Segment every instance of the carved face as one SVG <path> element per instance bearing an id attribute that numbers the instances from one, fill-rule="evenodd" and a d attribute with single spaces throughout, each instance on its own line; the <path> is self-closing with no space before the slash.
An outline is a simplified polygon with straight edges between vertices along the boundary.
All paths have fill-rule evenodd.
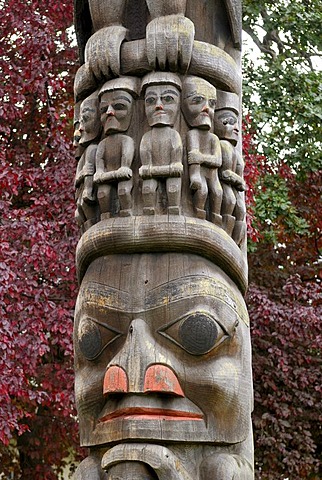
<path id="1" fill-rule="evenodd" d="M 118 132 L 125 132 L 129 127 L 131 122 L 133 109 L 133 98 L 127 91 L 119 90 L 114 90 L 103 93 L 100 100 L 100 117 L 104 132 L 105 135 L 109 135 Z"/>
<path id="2" fill-rule="evenodd" d="M 81 137 L 78 144 L 85 146 L 98 137 L 100 132 L 101 127 L 99 119 L 98 100 L 97 94 L 96 96 L 91 95 L 91 96 L 84 100 L 81 105 L 80 112 L 80 119 L 79 130 Z"/>
<path id="3" fill-rule="evenodd" d="M 76 149 L 78 147 L 80 139 L 81 139 L 80 124 L 80 122 L 78 121 L 74 123 L 73 143 L 73 145 Z"/>
<path id="4" fill-rule="evenodd" d="M 201 78 L 193 77 L 188 77 L 183 86 L 182 99 L 183 97 L 182 106 L 182 111 L 189 126 L 202 129 L 209 129 L 211 128 L 214 115 L 214 111 L 216 103 L 216 89 L 210 84 Z"/>
<path id="5" fill-rule="evenodd" d="M 145 96 L 145 109 L 148 122 L 151 127 L 173 126 L 178 116 L 180 103 L 180 92 L 174 85 L 156 85 L 147 88 Z"/>
<path id="6" fill-rule="evenodd" d="M 214 121 L 214 131 L 217 136 L 222 140 L 226 140 L 230 142 L 234 145 L 236 145 L 238 141 L 239 135 L 238 117 L 234 111 L 227 109 L 223 109 L 215 112 Z"/>
<path id="7" fill-rule="evenodd" d="M 250 345 L 247 312 L 242 297 L 236 287 L 220 269 L 200 256 L 170 253 L 161 254 L 112 255 L 95 260 L 90 266 L 83 280 L 76 307 L 74 342 L 75 347 L 76 395 L 82 444 L 87 446 L 129 440 L 140 440 L 221 443 L 237 443 L 245 439 L 249 431 L 249 419 L 252 401 L 251 394 Z"/>

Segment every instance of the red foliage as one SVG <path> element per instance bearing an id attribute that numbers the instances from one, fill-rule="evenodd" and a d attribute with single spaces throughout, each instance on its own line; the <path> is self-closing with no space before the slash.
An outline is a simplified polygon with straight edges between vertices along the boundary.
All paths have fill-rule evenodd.
<path id="1" fill-rule="evenodd" d="M 265 158 L 257 153 L 257 147 L 253 140 L 254 133 L 252 130 L 251 117 L 245 116 L 243 124 L 243 140 L 242 151 L 245 164 L 244 176 L 247 186 L 246 194 L 247 214 L 247 228 L 248 238 L 254 242 L 258 242 L 260 238 L 259 231 L 254 226 L 254 217 L 255 197 L 256 185 L 260 175 L 264 168 L 264 162 Z"/>
<path id="2" fill-rule="evenodd" d="M 320 201 L 321 189 L 321 173 L 310 173 L 304 181 L 298 181 L 295 175 L 285 166 L 279 173 L 286 180 L 289 191 L 289 197 L 298 212 L 308 223 L 308 235 L 298 235 L 280 228 L 279 239 L 281 243 L 274 245 L 262 242 L 258 246 L 256 253 L 249 255 L 249 262 L 252 282 L 248 294 L 249 310 L 252 326 L 253 363 L 255 400 L 254 423 L 257 479 L 274 480 L 278 478 L 303 479 L 317 479 L 322 477 L 321 465 L 322 377 L 321 362 L 322 330 L 321 237 L 322 206 Z"/>
<path id="3" fill-rule="evenodd" d="M 0 124 L 1 146 L 0 153 L 1 225 L 0 272 L 1 276 L 0 299 L 1 320 L 0 327 L 0 394 L 1 398 L 0 419 L 0 461 L 3 472 L 18 475 L 20 469 L 22 478 L 57 479 L 52 465 L 60 466 L 62 459 L 68 455 L 68 449 L 78 441 L 73 398 L 72 331 L 73 310 L 77 286 L 75 279 L 74 256 L 76 241 L 76 230 L 72 221 L 74 208 L 72 180 L 75 167 L 69 139 L 72 125 L 72 83 L 75 55 L 65 30 L 72 24 L 72 3 L 64 2 L 54 5 L 47 0 L 26 2 L 8 0 L 1 10 L 2 18 L 0 52 L 0 68 L 2 75 L 0 90 Z M 15 446 L 19 451 L 19 463 L 13 462 Z"/>

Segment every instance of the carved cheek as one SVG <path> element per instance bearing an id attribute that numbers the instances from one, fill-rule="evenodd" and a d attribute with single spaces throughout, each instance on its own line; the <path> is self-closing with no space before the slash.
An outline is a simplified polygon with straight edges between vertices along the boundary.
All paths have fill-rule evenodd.
<path id="1" fill-rule="evenodd" d="M 207 416 L 212 415 L 216 416 L 219 412 L 219 407 L 225 404 L 228 410 L 239 403 L 239 398 L 238 394 L 241 382 L 243 381 L 239 362 L 226 357 L 208 362 L 203 366 L 200 365 L 196 368 L 190 368 L 186 370 L 185 382 L 183 386 L 185 395 L 203 411 Z"/>

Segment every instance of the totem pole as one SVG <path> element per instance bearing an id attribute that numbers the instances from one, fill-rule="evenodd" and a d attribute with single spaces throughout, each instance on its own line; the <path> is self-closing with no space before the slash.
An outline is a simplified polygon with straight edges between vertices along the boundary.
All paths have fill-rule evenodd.
<path id="1" fill-rule="evenodd" d="M 75 389 L 80 431 L 81 445 L 88 448 L 88 455 L 77 468 L 74 480 L 250 480 L 254 478 L 251 415 L 253 401 L 249 320 L 243 296 L 247 287 L 246 235 L 243 166 L 240 128 L 241 78 L 240 74 L 241 22 L 241 0 L 75 0 L 75 23 L 81 63 L 75 79 L 75 153 L 78 163 L 75 181 L 76 195 L 76 218 L 81 230 L 76 259 L 80 289 L 76 305 L 74 335 L 75 357 Z"/>

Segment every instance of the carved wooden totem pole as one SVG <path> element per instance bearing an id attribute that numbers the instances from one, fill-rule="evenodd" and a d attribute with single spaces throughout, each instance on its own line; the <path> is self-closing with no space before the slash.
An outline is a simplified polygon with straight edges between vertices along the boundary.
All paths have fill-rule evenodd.
<path id="1" fill-rule="evenodd" d="M 241 87 L 240 68 L 241 26 L 241 0 L 75 0 L 75 20 L 81 63 L 75 79 L 75 153 L 78 163 L 75 182 L 76 196 L 76 218 L 81 231 L 76 257 L 80 288 L 76 307 L 74 337 L 75 352 L 76 396 L 82 446 L 88 447 L 88 457 L 78 466 L 75 480 L 250 480 L 254 478 L 251 419 L 252 403 L 251 351 L 248 315 L 243 298 L 247 285 L 246 239 L 243 164 L 241 153 L 240 114 Z"/>

